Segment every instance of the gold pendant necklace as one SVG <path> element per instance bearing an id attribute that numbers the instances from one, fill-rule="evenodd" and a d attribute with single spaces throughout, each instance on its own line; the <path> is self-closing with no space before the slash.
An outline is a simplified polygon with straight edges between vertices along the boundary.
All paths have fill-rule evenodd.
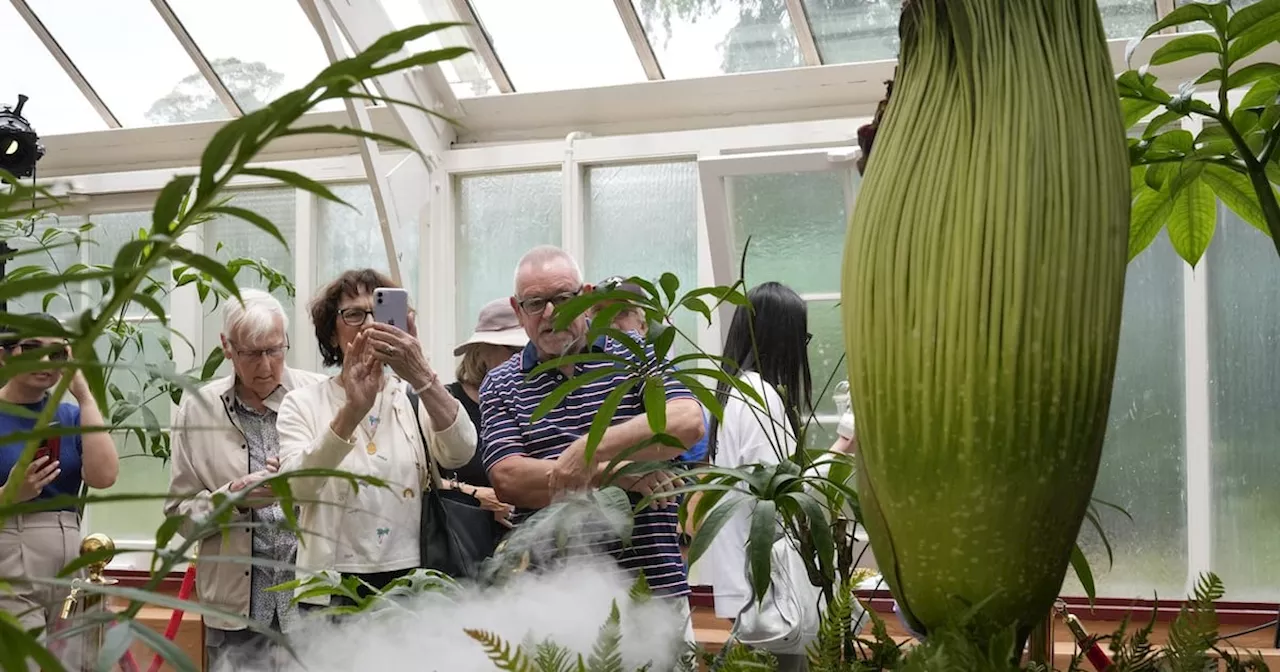
<path id="1" fill-rule="evenodd" d="M 376 431 L 382 420 L 385 410 L 384 406 L 385 400 L 381 391 L 378 396 L 377 409 L 377 414 L 372 414 L 368 417 L 369 425 L 368 435 L 369 439 L 366 448 L 366 453 L 371 456 L 375 455 L 378 451 L 375 441 Z"/>

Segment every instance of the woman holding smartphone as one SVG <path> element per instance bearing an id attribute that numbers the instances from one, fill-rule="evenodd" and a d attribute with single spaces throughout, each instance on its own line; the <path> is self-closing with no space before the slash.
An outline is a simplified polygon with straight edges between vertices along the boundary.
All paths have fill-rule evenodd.
<path id="1" fill-rule="evenodd" d="M 468 464 L 476 448 L 476 430 L 468 414 L 440 383 L 422 351 L 413 317 L 397 294 L 403 294 L 384 273 L 371 269 L 347 271 L 320 290 L 309 308 L 324 365 L 341 367 L 341 371 L 327 380 L 291 391 L 281 404 L 277 424 L 280 446 L 281 473 L 303 469 L 334 469 L 385 480 L 390 487 L 354 487 L 341 478 L 303 478 L 292 480 L 293 491 L 300 501 L 300 525 L 303 530 L 295 564 L 311 572 L 326 570 L 354 576 L 379 589 L 420 566 L 421 495 L 429 485 L 427 455 L 446 471 Z M 303 599 L 303 607 L 328 605 L 327 596 Z"/>
<path id="2" fill-rule="evenodd" d="M 14 374 L 0 389 L 0 491 L 6 501 L 17 502 L 79 496 L 82 485 L 102 490 L 115 484 L 118 473 L 118 455 L 109 433 L 67 434 L 45 441 L 26 470 L 17 469 L 26 442 L 8 440 L 9 436 L 34 429 L 35 415 L 42 412 L 49 401 L 49 393 L 64 374 L 59 368 Z M 0 610 L 16 616 L 25 628 L 52 626 L 59 614 L 67 591 L 52 586 L 21 582 L 23 578 L 54 578 L 65 565 L 77 558 L 81 539 L 79 506 L 71 501 L 54 510 L 6 516 L 0 529 L 0 577 L 12 583 L 9 590 L 0 590 Z M 77 404 L 62 402 L 55 410 L 51 424 L 71 427 L 104 425 L 103 416 L 81 373 L 75 372 L 69 390 Z M 65 362 L 69 356 L 66 342 L 59 338 L 5 336 L 1 342 L 5 359 L 19 355 L 44 352 L 42 360 Z M 59 329 L 56 318 L 42 313 L 26 316 L 51 323 L 52 331 Z"/>

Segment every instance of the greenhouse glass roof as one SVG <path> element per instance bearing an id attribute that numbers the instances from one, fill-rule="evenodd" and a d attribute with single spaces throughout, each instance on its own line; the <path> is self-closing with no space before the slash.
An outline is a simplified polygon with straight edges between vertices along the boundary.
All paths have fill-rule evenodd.
<path id="1" fill-rule="evenodd" d="M 462 99 L 509 94 L 609 86 L 664 79 L 680 79 L 828 64 L 880 61 L 895 57 L 900 0 L 381 0 L 377 3 L 395 27 L 439 21 L 459 21 L 468 24 L 425 39 L 419 48 L 463 45 L 475 52 L 440 66 L 456 97 Z M 327 59 L 308 11 L 314 0 L 0 0 L 0 42 L 16 60 L 0 85 L 0 103 L 11 104 L 18 93 L 29 95 L 28 115 L 46 135 L 230 118 L 261 107 L 320 71 Z M 1157 17 L 1157 6 L 1170 0 L 1099 0 L 1110 38 L 1136 36 Z"/>

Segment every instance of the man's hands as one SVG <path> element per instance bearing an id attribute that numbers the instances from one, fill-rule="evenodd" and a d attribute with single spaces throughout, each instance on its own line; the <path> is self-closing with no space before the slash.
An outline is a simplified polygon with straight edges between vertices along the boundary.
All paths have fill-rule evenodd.
<path id="1" fill-rule="evenodd" d="M 48 455 L 39 457 L 30 462 L 24 474 L 17 474 L 17 464 L 15 464 L 5 484 L 18 484 L 18 491 L 14 502 L 25 502 L 36 498 L 46 486 L 53 482 L 61 473 L 59 461 L 51 461 Z"/>
<path id="2" fill-rule="evenodd" d="M 266 462 L 266 468 L 239 478 L 229 484 L 228 489 L 233 492 L 239 492 L 254 486 L 279 471 L 279 457 L 269 457 Z M 262 508 L 273 504 L 277 501 L 271 487 L 259 485 L 245 496 L 245 501 L 237 506 L 241 509 L 253 509 Z"/>
<path id="3" fill-rule="evenodd" d="M 684 483 L 682 479 L 674 472 L 663 470 L 639 475 L 631 475 L 619 477 L 615 482 L 626 490 L 637 493 L 646 497 L 653 495 L 654 499 L 650 506 L 653 510 L 660 509 L 677 501 L 678 494 L 670 494 Z"/>
<path id="4" fill-rule="evenodd" d="M 579 437 L 568 446 L 556 459 L 548 476 L 549 480 L 548 484 L 553 496 L 566 491 L 579 491 L 587 489 L 592 485 L 596 472 L 596 465 L 594 461 L 588 462 L 585 458 L 586 441 L 585 437 Z"/>

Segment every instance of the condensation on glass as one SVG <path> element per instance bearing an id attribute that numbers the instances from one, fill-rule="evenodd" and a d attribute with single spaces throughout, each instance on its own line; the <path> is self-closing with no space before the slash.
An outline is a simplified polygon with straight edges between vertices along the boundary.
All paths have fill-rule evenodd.
<path id="1" fill-rule="evenodd" d="M 455 250 L 455 266 L 458 289 L 456 295 L 456 337 L 464 340 L 472 331 L 481 307 L 491 300 L 512 295 L 515 266 L 526 251 L 540 244 L 560 244 L 562 228 L 562 180 L 560 170 L 465 176 L 457 178 L 457 232 Z"/>
<path id="2" fill-rule="evenodd" d="M 390 267 L 372 193 L 365 183 L 333 186 L 333 192 L 353 207 L 319 198 L 316 237 L 315 287 L 320 288 L 346 270 L 371 268 L 389 273 Z M 417 291 L 420 268 L 418 261 L 420 232 L 416 218 L 402 218 L 393 230 L 393 239 L 404 288 L 408 291 L 411 306 L 416 307 L 422 303 Z"/>
<path id="3" fill-rule="evenodd" d="M 675 79 L 711 76 L 722 74 L 799 67 L 803 60 L 784 0 L 768 0 L 748 4 L 713 0 L 693 0 L 677 3 L 660 0 L 632 0 L 665 77 Z"/>
<path id="4" fill-rule="evenodd" d="M 585 175 L 585 230 L 586 248 L 584 267 L 588 282 L 597 282 L 609 276 L 638 276 L 657 283 L 662 274 L 669 272 L 678 276 L 681 294 L 698 286 L 697 215 L 698 211 L 696 163 L 686 162 L 589 167 Z M 696 340 L 696 329 L 706 321 L 696 313 L 682 308 L 676 312 L 676 326 L 692 340 Z M 682 354 L 689 351 L 688 341 L 677 337 L 674 352 Z"/>
<path id="5" fill-rule="evenodd" d="M 856 2 L 845 0 L 805 0 L 804 4 L 815 41 L 823 64 L 866 62 L 896 58 L 899 49 L 898 28 L 902 5 L 901 0 L 863 0 Z"/>
<path id="6" fill-rule="evenodd" d="M 1117 368 L 1103 456 L 1093 497 L 1122 507 L 1133 517 L 1133 521 L 1105 506 L 1099 506 L 1102 523 L 1114 552 L 1115 565 L 1109 568 L 1103 543 L 1087 522 L 1079 540 L 1092 566 L 1099 596 L 1123 598 L 1177 597 L 1184 593 L 1188 567 L 1187 538 L 1184 406 L 1183 263 L 1173 251 L 1165 233 L 1129 265 Z M 1069 573 L 1062 593 L 1072 595 L 1085 594 L 1073 573 Z"/>
<path id="7" fill-rule="evenodd" d="M 1280 265 L 1271 241 L 1228 209 L 1220 206 L 1218 225 L 1204 264 L 1208 287 L 1209 380 L 1212 476 L 1212 569 L 1223 578 L 1230 599 L 1275 601 L 1280 599 L 1280 581 L 1276 580 L 1280 561 L 1280 491 L 1277 480 L 1280 469 L 1280 382 L 1280 297 L 1272 288 L 1280 284 Z"/>

